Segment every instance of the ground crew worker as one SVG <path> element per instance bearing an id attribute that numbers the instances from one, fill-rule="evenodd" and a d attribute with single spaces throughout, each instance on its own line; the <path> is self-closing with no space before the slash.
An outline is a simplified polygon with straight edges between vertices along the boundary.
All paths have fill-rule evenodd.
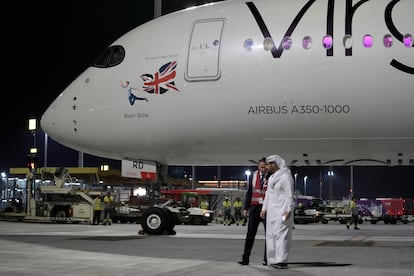
<path id="1" fill-rule="evenodd" d="M 199 203 L 199 208 L 207 210 L 208 209 L 209 203 L 203 198 L 202 197 L 200 204 Z"/>
<path id="2" fill-rule="evenodd" d="M 242 212 L 243 204 L 240 198 L 238 197 L 236 197 L 234 203 L 233 202 L 234 214 L 234 218 L 237 226 L 238 226 L 242 219 Z"/>
<path id="3" fill-rule="evenodd" d="M 356 230 L 360 230 L 357 225 L 358 223 L 358 209 L 355 196 L 354 198 L 353 196 L 352 199 L 350 203 L 351 215 L 352 217 L 350 223 L 349 222 L 347 223 L 346 224 L 347 229 L 349 230 L 350 225 L 354 224 L 354 229 Z"/>
<path id="4" fill-rule="evenodd" d="M 231 222 L 231 209 L 232 205 L 227 196 L 223 202 L 223 209 L 224 215 L 223 222 L 225 226 L 226 224 L 230 226 Z"/>
<path id="5" fill-rule="evenodd" d="M 101 203 L 102 203 L 101 196 L 99 195 L 95 198 L 94 202 L 93 211 L 93 225 L 99 225 L 100 221 L 101 212 L 102 208 Z"/>
<path id="6" fill-rule="evenodd" d="M 305 215 L 305 210 L 304 206 L 302 202 L 299 202 L 297 206 L 297 213 L 300 215 Z"/>
<path id="7" fill-rule="evenodd" d="M 107 224 L 111 225 L 112 224 L 112 220 L 114 208 L 114 198 L 111 196 L 110 192 L 107 192 L 107 194 L 104 198 L 104 206 L 105 204 L 104 211 L 104 218 L 103 225 L 107 225 Z"/>
<path id="8" fill-rule="evenodd" d="M 16 204 L 17 212 L 22 212 L 23 210 L 23 202 L 22 193 L 21 191 L 16 199 Z"/>

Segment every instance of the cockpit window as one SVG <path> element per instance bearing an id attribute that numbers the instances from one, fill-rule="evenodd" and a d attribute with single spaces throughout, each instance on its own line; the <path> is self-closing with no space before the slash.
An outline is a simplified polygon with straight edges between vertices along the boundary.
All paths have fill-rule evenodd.
<path id="1" fill-rule="evenodd" d="M 113 67 L 121 63 L 123 60 L 125 56 L 125 51 L 123 47 L 118 45 L 113 45 L 115 46 L 111 46 L 104 50 L 104 51 L 95 61 L 93 65 L 93 66 L 101 68 Z"/>

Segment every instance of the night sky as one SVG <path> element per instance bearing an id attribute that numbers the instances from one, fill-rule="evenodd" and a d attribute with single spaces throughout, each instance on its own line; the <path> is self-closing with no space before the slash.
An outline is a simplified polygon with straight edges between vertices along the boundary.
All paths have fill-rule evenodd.
<path id="1" fill-rule="evenodd" d="M 135 27 L 152 19 L 154 14 L 153 0 L 122 0 L 118 1 L 102 0 L 73 0 L 21 1 L 17 0 L 10 3 L 1 18 L 2 27 L 3 61 L 3 82 L 6 86 L 2 89 L 1 106 L 0 171 L 7 171 L 11 167 L 26 167 L 28 148 L 34 144 L 33 136 L 27 129 L 27 120 L 32 117 L 39 118 L 56 97 L 81 73 L 92 63 L 105 48 L 122 35 Z M 354 167 L 354 192 L 357 197 L 414 197 L 414 167 L 385 167 Z M 303 176 L 308 176 L 306 194 L 320 196 L 320 176 L 322 176 L 322 197 L 327 198 L 329 180 L 326 175 L 328 167 L 292 167 L 292 171 L 298 173 L 297 189 L 304 193 Z M 77 152 L 62 146 L 49 138 L 48 149 L 48 166 L 77 166 L 78 156 Z M 335 174 L 332 180 L 333 191 L 336 198 L 349 195 L 350 167 L 334 167 Z M 209 1 L 163 0 L 161 13 L 166 14 L 196 4 L 201 4 Z M 245 169 L 255 170 L 255 166 L 243 168 L 239 167 L 224 167 L 221 173 L 222 179 L 243 179 Z M 84 154 L 84 166 L 98 166 L 104 162 L 114 166 L 120 166 L 120 161 L 99 158 Z M 208 167 L 198 168 L 196 179 L 213 180 L 217 173 L 217 167 Z M 42 167 L 44 161 L 43 156 L 44 134 L 41 130 L 36 135 L 36 143 L 40 150 L 39 163 Z M 173 176 L 182 177 L 184 172 L 191 172 L 191 168 L 172 167 L 168 172 Z"/>

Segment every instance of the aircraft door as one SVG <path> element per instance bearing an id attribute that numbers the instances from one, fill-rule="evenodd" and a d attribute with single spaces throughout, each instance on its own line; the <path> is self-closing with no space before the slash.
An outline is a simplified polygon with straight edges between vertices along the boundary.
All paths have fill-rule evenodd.
<path id="1" fill-rule="evenodd" d="M 225 20 L 223 19 L 211 19 L 209 20 L 199 20 L 194 22 L 191 35 L 188 51 L 187 64 L 187 68 L 185 74 L 186 81 L 195 81 L 216 80 L 220 78 L 220 56 L 221 38 Z"/>

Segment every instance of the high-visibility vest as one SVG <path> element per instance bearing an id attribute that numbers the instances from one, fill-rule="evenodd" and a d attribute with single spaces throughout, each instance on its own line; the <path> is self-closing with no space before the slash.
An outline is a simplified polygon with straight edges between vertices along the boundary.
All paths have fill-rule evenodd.
<path id="1" fill-rule="evenodd" d="M 355 201 L 351 201 L 350 204 L 351 214 L 354 215 L 358 215 L 358 210 L 357 203 Z"/>
<path id="2" fill-rule="evenodd" d="M 101 200 L 100 198 L 96 198 L 94 202 L 94 210 L 100 210 L 102 209 L 101 204 Z"/>
<path id="3" fill-rule="evenodd" d="M 104 199 L 105 207 L 106 209 L 110 209 L 114 207 L 113 204 L 114 199 L 113 198 L 112 196 L 105 196 Z"/>
<path id="4" fill-rule="evenodd" d="M 227 200 L 228 201 L 224 200 L 226 201 L 223 201 L 223 205 L 224 209 L 230 209 L 231 207 L 231 202 Z"/>
<path id="5" fill-rule="evenodd" d="M 233 206 L 235 209 L 239 208 L 239 209 L 243 208 L 243 204 L 242 201 L 235 201 L 233 205 Z"/>
<path id="6" fill-rule="evenodd" d="M 263 179 L 263 187 L 260 181 L 260 173 L 257 169 L 253 175 L 252 182 L 252 192 L 251 205 L 257 205 L 262 204 L 265 196 L 265 193 L 267 188 L 267 184 L 265 179 Z"/>
<path id="7" fill-rule="evenodd" d="M 208 202 L 204 200 L 205 201 L 201 201 L 200 204 L 200 208 L 203 209 L 207 209 L 208 207 Z"/>

